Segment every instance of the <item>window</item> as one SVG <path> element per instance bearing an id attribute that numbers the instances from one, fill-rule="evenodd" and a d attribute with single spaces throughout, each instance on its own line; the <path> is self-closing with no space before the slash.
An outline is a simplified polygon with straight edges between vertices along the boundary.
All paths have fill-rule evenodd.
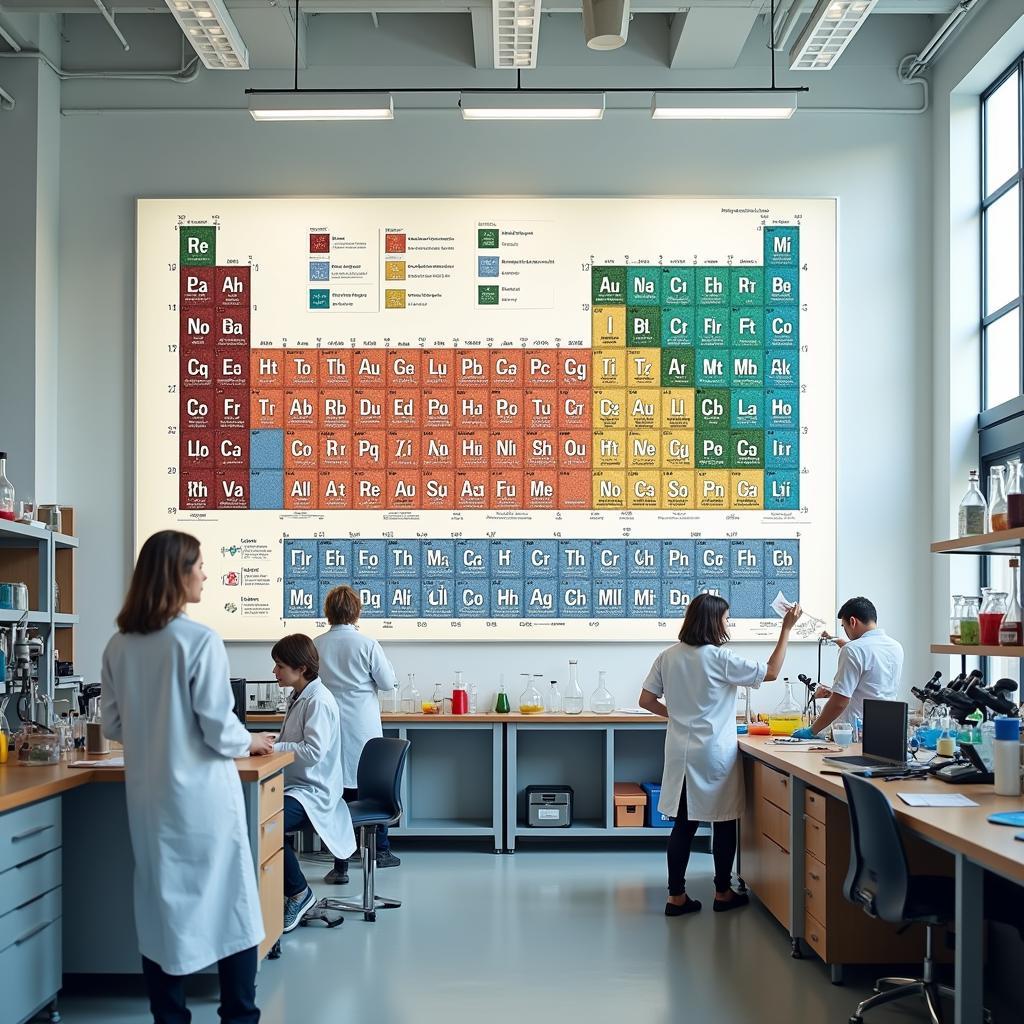
<path id="1" fill-rule="evenodd" d="M 1024 187 L 1024 154 L 1022 148 L 1024 113 L 1021 90 L 1024 85 L 1024 54 L 981 96 L 982 151 L 981 224 L 982 291 L 981 302 L 982 409 L 986 411 L 1018 398 L 1024 391 L 1024 357 L 1024 276 L 1022 202 Z"/>

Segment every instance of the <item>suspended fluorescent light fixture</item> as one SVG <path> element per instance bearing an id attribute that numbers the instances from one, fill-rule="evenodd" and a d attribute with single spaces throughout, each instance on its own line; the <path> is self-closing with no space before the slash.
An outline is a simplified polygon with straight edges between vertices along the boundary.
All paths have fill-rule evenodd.
<path id="1" fill-rule="evenodd" d="M 590 93 L 546 92 L 529 90 L 510 90 L 506 92 L 481 93 L 462 92 L 460 98 L 460 109 L 464 120 L 601 120 L 605 107 L 605 96 L 603 92 Z"/>
<path id="2" fill-rule="evenodd" d="M 655 92 L 651 108 L 652 119 L 789 119 L 797 110 L 797 93 L 773 89 L 741 91 L 716 91 Z"/>
<path id="3" fill-rule="evenodd" d="M 217 70 L 222 69 L 243 70 L 249 68 L 249 57 L 247 49 L 229 13 L 221 0 L 166 0 L 167 6 L 179 25 L 187 40 L 207 68 Z"/>
<path id="4" fill-rule="evenodd" d="M 361 93 L 324 90 L 249 90 L 249 111 L 255 121 L 364 121 L 393 119 L 393 99 L 389 93 Z"/>
<path id="5" fill-rule="evenodd" d="M 789 55 L 791 70 L 822 71 L 831 69 L 864 23 L 876 5 L 877 0 L 819 0 Z"/>

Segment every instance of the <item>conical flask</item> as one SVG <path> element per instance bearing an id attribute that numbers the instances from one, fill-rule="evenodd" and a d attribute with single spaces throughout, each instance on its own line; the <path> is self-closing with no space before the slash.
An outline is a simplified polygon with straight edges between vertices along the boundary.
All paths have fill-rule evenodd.
<path id="1" fill-rule="evenodd" d="M 591 695 L 590 700 L 590 711 L 596 714 L 611 714 L 615 709 L 615 701 L 613 696 L 606 686 L 606 674 L 603 670 L 598 675 L 598 685 Z"/>

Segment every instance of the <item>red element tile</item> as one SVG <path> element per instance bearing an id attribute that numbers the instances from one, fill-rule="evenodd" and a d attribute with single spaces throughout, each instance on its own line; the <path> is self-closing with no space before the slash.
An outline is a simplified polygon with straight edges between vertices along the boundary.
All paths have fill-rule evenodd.
<path id="1" fill-rule="evenodd" d="M 456 447 L 455 434 L 454 430 L 435 430 L 429 429 L 422 432 L 421 453 L 421 463 L 424 469 L 454 469 Z"/>
<path id="2" fill-rule="evenodd" d="M 388 469 L 387 474 L 387 507 L 391 509 L 417 509 L 421 507 L 421 475 L 419 469 Z"/>
<path id="3" fill-rule="evenodd" d="M 249 412 L 250 396 L 249 389 L 245 387 L 216 387 L 213 410 L 214 414 L 212 424 L 217 430 L 234 430 L 249 429 Z"/>
<path id="4" fill-rule="evenodd" d="M 406 234 L 403 232 L 385 232 L 384 251 L 388 254 L 396 254 L 406 252 Z"/>
<path id="5" fill-rule="evenodd" d="M 558 392 L 555 388 L 545 388 L 527 387 L 523 393 L 524 417 L 524 425 L 527 430 L 540 430 L 553 429 L 557 426 Z"/>
<path id="6" fill-rule="evenodd" d="M 353 499 L 352 506 L 354 510 L 378 510 L 386 508 L 386 472 L 382 469 L 355 469 L 353 473 Z"/>
<path id="7" fill-rule="evenodd" d="M 182 387 L 180 391 L 180 402 L 179 423 L 180 429 L 209 430 L 213 428 L 214 420 L 214 410 L 216 402 L 216 390 L 207 387 L 199 388 Z"/>
<path id="8" fill-rule="evenodd" d="M 215 267 L 200 267 L 189 266 L 179 268 L 179 309 L 183 311 L 204 307 L 213 307 L 215 303 Z"/>
<path id="9" fill-rule="evenodd" d="M 248 430 L 216 431 L 214 456 L 216 468 L 236 468 L 249 466 L 249 454 L 250 434 Z"/>
<path id="10" fill-rule="evenodd" d="M 318 393 L 319 411 L 319 425 L 324 428 L 343 429 L 351 429 L 354 419 L 352 411 L 353 393 L 351 389 L 339 387 L 320 388 Z"/>
<path id="11" fill-rule="evenodd" d="M 494 509 L 519 509 L 524 507 L 523 482 L 524 476 L 522 471 L 514 471 L 492 470 L 490 476 L 490 497 L 488 507 Z"/>
<path id="12" fill-rule="evenodd" d="M 330 251 L 330 233 L 311 233 L 309 235 L 309 252 L 316 254 L 324 254 Z"/>
<path id="13" fill-rule="evenodd" d="M 184 510 L 203 510 L 216 508 L 215 479 L 214 469 L 194 469 L 182 466 L 179 472 L 179 509 Z"/>
<path id="14" fill-rule="evenodd" d="M 523 507 L 534 510 L 558 508 L 557 500 L 558 490 L 558 474 L 556 470 L 550 469 L 529 470 L 524 473 L 524 500 Z"/>
<path id="15" fill-rule="evenodd" d="M 214 454 L 216 450 L 216 432 L 212 430 L 194 430 L 185 428 L 181 430 L 179 452 L 179 470 L 213 470 L 215 461 Z"/>
<path id="16" fill-rule="evenodd" d="M 216 500 L 216 509 L 247 509 L 249 505 L 249 470 L 242 468 L 236 469 L 222 469 L 216 470 L 214 476 Z"/>
<path id="17" fill-rule="evenodd" d="M 179 318 L 179 341 L 181 349 L 197 346 L 204 347 L 214 345 L 216 340 L 215 327 L 216 314 L 214 309 L 203 307 L 181 308 Z"/>
<path id="18" fill-rule="evenodd" d="M 453 470 L 428 468 L 423 470 L 421 474 L 421 508 L 428 510 L 440 510 L 451 509 L 455 507 L 455 474 Z"/>
<path id="19" fill-rule="evenodd" d="M 247 264 L 235 266 L 215 266 L 215 303 L 219 309 L 245 309 L 247 314 L 251 304 L 251 267 Z"/>
<path id="20" fill-rule="evenodd" d="M 458 509 L 484 509 L 488 508 L 489 474 L 486 469 L 465 469 L 455 471 L 455 500 L 454 507 Z"/>
<path id="21" fill-rule="evenodd" d="M 179 351 L 179 383 L 182 390 L 188 389 L 211 390 L 214 386 L 214 368 L 216 360 L 215 349 L 209 348 L 182 347 Z"/>
<path id="22" fill-rule="evenodd" d="M 553 430 L 526 431 L 524 438 L 524 466 L 530 469 L 553 469 L 557 467 L 558 439 L 557 431 Z"/>
<path id="23" fill-rule="evenodd" d="M 319 354 L 319 380 L 320 386 L 325 388 L 338 386 L 345 387 L 351 387 L 353 382 L 352 359 L 353 351 L 343 349 L 320 349 Z"/>
<path id="24" fill-rule="evenodd" d="M 392 388 L 419 388 L 423 352 L 417 349 L 399 349 L 389 352 L 387 363 L 387 387 Z"/>
<path id="25" fill-rule="evenodd" d="M 387 431 L 387 468 L 404 468 L 419 467 L 421 463 L 421 431 L 410 429 L 401 429 Z"/>
<path id="26" fill-rule="evenodd" d="M 591 473 L 587 471 L 560 469 L 558 473 L 557 500 L 559 509 L 590 509 L 592 505 L 592 493 L 593 483 Z"/>
<path id="27" fill-rule="evenodd" d="M 285 426 L 292 428 L 307 428 L 316 429 L 318 425 L 318 411 L 319 395 L 317 390 L 312 388 L 300 388 L 290 389 L 286 388 L 284 392 L 284 402 Z"/>
<path id="28" fill-rule="evenodd" d="M 216 339 L 218 346 L 248 348 L 250 343 L 250 317 L 249 308 L 240 308 L 218 309 L 216 314 L 215 325 Z"/>
<path id="29" fill-rule="evenodd" d="M 353 424 L 358 429 L 382 428 L 386 425 L 384 412 L 386 399 L 386 391 L 382 388 L 378 389 L 358 388 L 353 389 Z"/>
<path id="30" fill-rule="evenodd" d="M 457 469 L 484 468 L 488 467 L 489 432 L 483 428 L 478 430 L 460 431 L 455 431 L 455 464 Z"/>
<path id="31" fill-rule="evenodd" d="M 238 348 L 218 346 L 214 350 L 214 359 L 213 366 L 215 385 L 228 387 L 249 386 L 249 359 L 246 352 Z"/>

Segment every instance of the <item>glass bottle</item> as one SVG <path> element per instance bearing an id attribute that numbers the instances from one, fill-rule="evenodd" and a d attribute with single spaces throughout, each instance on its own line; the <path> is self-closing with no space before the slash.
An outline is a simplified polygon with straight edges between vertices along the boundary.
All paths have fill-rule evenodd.
<path id="1" fill-rule="evenodd" d="M 15 492 L 13 487 L 6 475 L 6 467 L 7 453 L 0 450 L 0 519 L 15 521 L 16 515 Z"/>
<path id="2" fill-rule="evenodd" d="M 970 470 L 970 476 L 969 489 L 960 503 L 958 515 L 958 537 L 964 537 L 982 534 L 986 532 L 987 503 L 980 490 L 977 470 Z"/>
<path id="3" fill-rule="evenodd" d="M 444 697 L 443 685 L 439 682 L 436 682 L 431 700 L 423 703 L 423 709 L 424 713 L 440 715 L 443 711 Z"/>
<path id="4" fill-rule="evenodd" d="M 803 712 L 801 703 L 797 699 L 793 690 L 794 685 L 786 676 L 783 681 L 785 693 L 778 705 L 770 713 L 769 718 L 770 734 L 774 736 L 788 736 L 803 726 Z"/>
<path id="5" fill-rule="evenodd" d="M 956 749 L 956 737 L 952 727 L 951 718 L 945 717 L 942 722 L 941 732 L 936 742 L 936 755 L 943 757 L 953 757 Z"/>
<path id="6" fill-rule="evenodd" d="M 596 714 L 611 714 L 615 709 L 615 701 L 613 696 L 606 686 L 606 674 L 603 670 L 598 672 L 598 685 L 591 695 L 590 700 L 590 711 Z"/>
<path id="7" fill-rule="evenodd" d="M 1008 461 L 1005 483 L 1008 512 L 1008 523 L 1010 529 L 1024 527 L 1024 465 L 1019 457 Z"/>
<path id="8" fill-rule="evenodd" d="M 991 466 L 988 487 L 989 525 L 990 531 L 995 532 L 1008 529 L 1008 509 L 1005 485 L 1005 466 Z"/>
<path id="9" fill-rule="evenodd" d="M 1010 559 L 1009 563 L 1011 582 L 1011 588 L 1006 610 L 999 631 L 999 646 L 1024 646 L 1024 628 L 1022 628 L 1022 609 L 1020 601 L 1019 582 L 1018 577 L 1019 559 Z"/>
<path id="10" fill-rule="evenodd" d="M 421 696 L 415 685 L 415 673 L 409 673 L 407 679 L 407 684 L 402 691 L 401 700 L 401 709 L 404 714 L 417 714 L 422 712 L 421 701 Z"/>
<path id="11" fill-rule="evenodd" d="M 506 714 L 510 712 L 510 703 L 503 675 L 500 676 L 499 688 L 495 702 L 495 713 L 502 714 Z"/>
<path id="12" fill-rule="evenodd" d="M 977 646 L 980 642 L 979 607 L 979 599 L 975 597 L 965 597 L 960 625 L 961 635 L 960 644 L 967 646 Z"/>
<path id="13" fill-rule="evenodd" d="M 569 660 L 569 680 L 562 701 L 563 710 L 566 714 L 573 715 L 581 714 L 584 709 L 584 694 L 578 680 L 578 664 L 576 660 Z"/>
<path id="14" fill-rule="evenodd" d="M 980 645 L 985 646 L 994 646 L 999 644 L 999 633 L 1002 619 L 1007 609 L 1006 600 L 1007 596 L 1006 592 L 1000 592 L 990 588 L 983 588 L 983 602 L 979 615 L 979 627 Z"/>
<path id="15" fill-rule="evenodd" d="M 469 684 L 468 701 L 469 714 L 478 714 L 478 709 L 479 691 L 476 683 Z"/>
<path id="16" fill-rule="evenodd" d="M 551 680 L 548 691 L 547 708 L 548 713 L 555 714 L 560 714 L 562 711 L 562 700 L 556 680 Z"/>
<path id="17" fill-rule="evenodd" d="M 952 601 L 953 605 L 949 628 L 949 638 L 951 644 L 960 644 L 960 626 L 963 610 L 963 595 L 953 595 Z"/>
<path id="18" fill-rule="evenodd" d="M 519 712 L 523 714 L 537 714 L 544 711 L 544 699 L 542 693 L 531 681 L 530 676 L 526 673 L 522 674 L 525 685 L 519 699 Z"/>

